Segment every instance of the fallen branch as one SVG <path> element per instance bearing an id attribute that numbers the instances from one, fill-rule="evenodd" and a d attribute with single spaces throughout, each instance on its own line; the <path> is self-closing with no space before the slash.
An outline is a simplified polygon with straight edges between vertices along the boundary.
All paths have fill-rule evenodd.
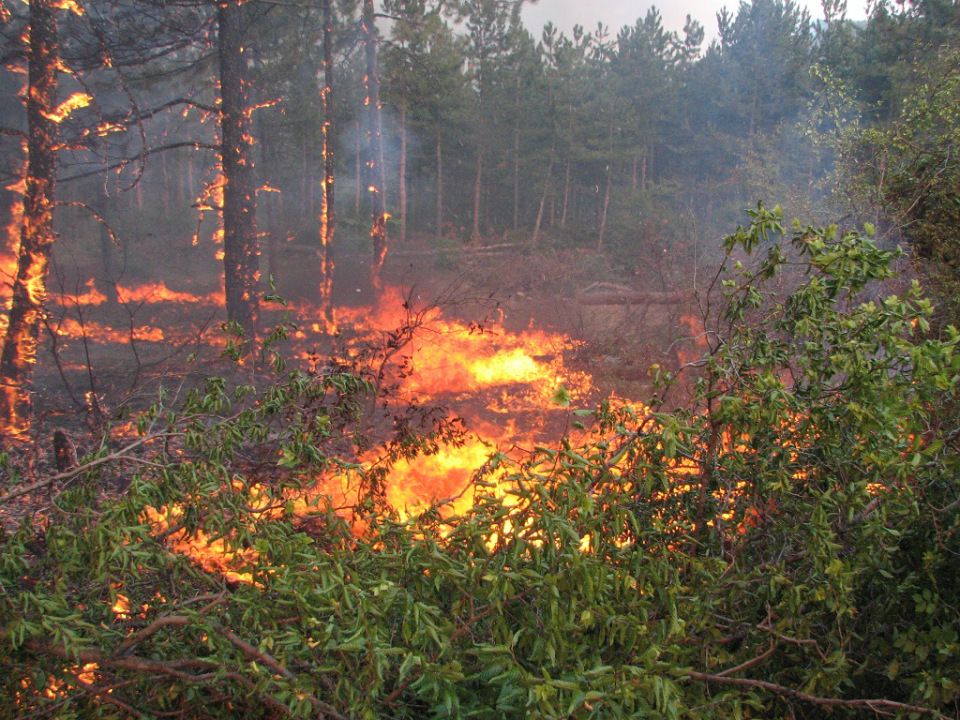
<path id="1" fill-rule="evenodd" d="M 131 650 L 137 645 L 145 640 L 163 628 L 169 626 L 182 627 L 190 624 L 191 619 L 185 616 L 174 616 L 168 615 L 156 619 L 152 623 L 126 638 L 114 652 L 113 657 L 117 658 L 122 656 Z"/>
<path id="2" fill-rule="evenodd" d="M 828 707 L 868 710 L 877 713 L 888 711 L 907 712 L 921 714 L 941 720 L 952 720 L 937 710 L 884 699 L 857 699 L 847 700 L 815 696 L 795 689 L 769 682 L 744 678 L 735 678 L 724 675 L 702 673 L 690 670 L 684 672 L 682 676 L 712 684 L 719 684 L 762 689 L 778 695 L 821 706 Z"/>
<path id="3" fill-rule="evenodd" d="M 621 306 L 634 305 L 671 305 L 684 303 L 694 299 L 694 293 L 689 291 L 662 292 L 646 291 L 635 291 L 631 292 L 616 291 L 612 292 L 598 292 L 579 295 L 578 300 L 579 304 L 589 306 L 617 305 Z"/>

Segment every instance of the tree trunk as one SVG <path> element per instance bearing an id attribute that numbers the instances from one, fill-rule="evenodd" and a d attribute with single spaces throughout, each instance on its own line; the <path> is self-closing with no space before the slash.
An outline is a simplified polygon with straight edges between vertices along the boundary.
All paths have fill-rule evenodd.
<path id="1" fill-rule="evenodd" d="M 609 130 L 609 138 L 608 142 L 609 158 L 606 170 L 606 180 L 597 247 L 599 251 L 603 246 L 607 221 L 611 192 L 613 161 L 613 122 L 611 119 Z"/>
<path id="2" fill-rule="evenodd" d="M 360 120 L 356 118 L 355 123 L 355 182 L 354 205 L 354 218 L 359 219 L 361 212 L 362 184 L 363 180 L 362 161 L 362 149 L 363 135 Z"/>
<path id="3" fill-rule="evenodd" d="M 169 179 L 168 158 L 168 152 L 160 153 L 161 159 L 161 189 L 163 209 L 165 215 L 169 216 L 170 210 L 170 192 L 171 184 Z"/>
<path id="4" fill-rule="evenodd" d="M 46 296 L 46 278 L 51 245 L 55 239 L 52 218 L 55 196 L 58 132 L 55 116 L 59 58 L 56 8 L 60 5 L 53 0 L 31 0 L 29 10 L 28 89 L 27 95 L 28 151 L 27 173 L 17 272 L 13 286 L 12 303 L 0 361 L 0 434 L 21 435 L 30 429 L 32 376 L 36 361 L 38 337 L 42 309 Z"/>
<path id="5" fill-rule="evenodd" d="M 656 158 L 655 153 L 655 145 L 651 143 L 648 147 L 643 170 L 643 188 L 645 192 L 647 188 L 648 180 L 652 183 L 654 176 L 655 162 Z"/>
<path id="6" fill-rule="evenodd" d="M 400 234 L 399 238 L 401 242 L 406 242 L 407 226 L 407 201 L 406 182 L 407 160 L 407 108 L 405 103 L 401 103 L 400 110 L 400 148 L 399 171 L 399 198 Z"/>
<path id="7" fill-rule="evenodd" d="M 280 245 L 276 228 L 277 213 L 269 176 L 270 161 L 273 148 L 270 142 L 271 134 L 265 125 L 263 113 L 257 113 L 254 123 L 259 151 L 259 170 L 256 174 L 256 206 L 259 233 L 266 238 L 267 271 L 268 277 L 272 283 L 276 283 L 280 270 Z M 254 62 L 261 71 L 264 67 L 263 59 L 254 46 Z M 251 98 L 256 103 L 263 100 L 259 92 Z"/>
<path id="8" fill-rule="evenodd" d="M 551 145 L 550 158 L 542 195 L 540 201 L 532 239 L 532 244 L 537 245 L 541 229 L 545 206 L 550 189 L 553 169 L 554 165 L 555 143 Z"/>
<path id="9" fill-rule="evenodd" d="M 223 218 L 226 307 L 228 320 L 236 322 L 244 333 L 248 348 L 257 335 L 259 315 L 258 291 L 259 259 L 253 166 L 248 127 L 249 121 L 245 90 L 245 60 L 241 43 L 241 8 L 239 0 L 230 0 L 218 6 L 218 52 L 220 69 L 221 103 L 220 119 L 222 172 L 224 177 Z"/>
<path id="10" fill-rule="evenodd" d="M 323 0 L 323 58 L 324 84 L 321 94 L 321 101 L 323 117 L 322 123 L 323 195 L 322 199 L 320 233 L 320 259 L 321 263 L 319 291 L 321 312 L 326 333 L 333 333 L 337 329 L 332 300 L 332 286 L 334 267 L 332 251 L 335 225 L 335 160 L 333 146 L 333 108 L 332 99 L 334 75 L 332 29 L 332 0 Z"/>
<path id="11" fill-rule="evenodd" d="M 560 227 L 565 229 L 567 220 L 571 183 L 571 158 L 568 154 L 568 159 L 566 165 L 564 183 L 564 191 Z"/>
<path id="12" fill-rule="evenodd" d="M 641 176 L 641 183 L 640 187 L 641 191 L 645 193 L 647 190 L 647 177 L 648 159 L 649 149 L 645 149 L 642 159 Z"/>
<path id="13" fill-rule="evenodd" d="M 119 300 L 114 265 L 114 237 L 109 228 L 105 223 L 107 213 L 108 197 L 105 187 L 101 184 L 98 189 L 96 205 L 96 211 L 98 216 L 99 242 L 102 267 L 102 276 L 99 280 L 98 285 L 104 293 L 110 306 L 117 307 Z"/>
<path id="14" fill-rule="evenodd" d="M 305 134 L 301 143 L 301 196 L 300 209 L 299 213 L 302 220 L 307 220 L 313 211 L 310 207 L 312 194 L 312 188 L 309 187 L 309 179 L 311 174 L 309 164 L 308 139 Z"/>
<path id="15" fill-rule="evenodd" d="M 601 216 L 597 246 L 598 250 L 602 249 L 604 241 L 611 193 L 612 173 L 612 161 L 608 166 Z"/>
<path id="16" fill-rule="evenodd" d="M 477 167 L 474 186 L 473 219 L 473 224 L 471 236 L 471 242 L 478 242 L 480 238 L 480 219 L 481 197 L 484 157 L 482 148 L 480 148 L 477 160 Z"/>
<path id="17" fill-rule="evenodd" d="M 436 174 L 437 172 L 436 199 L 435 238 L 438 244 L 442 238 L 443 232 L 443 167 L 442 136 L 438 129 L 436 137 Z"/>
<path id="18" fill-rule="evenodd" d="M 191 202 L 196 198 L 196 194 L 194 174 L 194 167 L 192 155 L 187 157 L 186 161 L 186 195 L 185 199 Z"/>
<path id="19" fill-rule="evenodd" d="M 367 132 L 367 149 L 368 155 L 366 163 L 369 181 L 367 185 L 371 204 L 372 225 L 370 234 L 372 242 L 373 252 L 371 276 L 375 288 L 381 288 L 380 274 L 387 254 L 386 222 L 387 218 L 384 193 L 385 179 L 382 145 L 382 137 L 377 59 L 377 37 L 374 6 L 373 0 L 364 0 L 363 7 L 362 29 L 364 41 L 366 67 L 365 86 L 366 95 L 365 100 L 369 118 Z"/>
<path id="20" fill-rule="evenodd" d="M 520 94 L 521 86 L 520 77 L 518 74 L 515 98 L 515 119 L 513 135 L 513 222 L 513 229 L 516 233 L 519 227 L 520 183 Z"/>

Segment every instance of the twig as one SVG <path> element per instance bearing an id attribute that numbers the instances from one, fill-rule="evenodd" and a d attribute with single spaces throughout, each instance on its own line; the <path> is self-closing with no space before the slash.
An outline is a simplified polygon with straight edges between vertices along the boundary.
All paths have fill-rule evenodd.
<path id="1" fill-rule="evenodd" d="M 141 630 L 127 637 L 120 645 L 113 654 L 114 659 L 122 656 L 137 645 L 151 636 L 164 627 L 172 626 L 177 627 L 182 627 L 190 624 L 191 619 L 185 616 L 180 616 L 168 615 L 158 618 Z"/>
<path id="2" fill-rule="evenodd" d="M 766 658 L 774 652 L 775 646 L 771 638 L 769 647 L 765 652 L 738 665 L 718 673 L 717 672 L 717 677 L 726 677 L 735 673 L 746 669 L 756 664 Z"/>

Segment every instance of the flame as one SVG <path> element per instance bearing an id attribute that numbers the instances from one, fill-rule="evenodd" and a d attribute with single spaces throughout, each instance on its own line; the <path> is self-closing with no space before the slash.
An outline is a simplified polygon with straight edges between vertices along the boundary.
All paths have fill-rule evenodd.
<path id="1" fill-rule="evenodd" d="M 129 620 L 131 617 L 130 613 L 131 605 L 129 598 L 118 592 L 116 601 L 111 608 L 112 612 L 116 615 L 117 619 L 122 620 Z"/>
<path id="2" fill-rule="evenodd" d="M 43 112 L 44 117 L 58 124 L 63 122 L 74 110 L 89 106 L 93 98 L 88 93 L 78 92 L 63 102 L 52 112 Z"/>
<path id="3" fill-rule="evenodd" d="M 491 454 L 491 445 L 476 437 L 458 448 L 442 448 L 436 453 L 399 461 L 392 467 L 392 475 L 402 478 L 402 482 L 390 481 L 387 490 L 387 500 L 403 519 L 426 509 L 434 502 L 443 503 L 446 512 L 458 515 L 468 510 L 473 504 L 472 481 L 479 475 L 494 494 L 503 495 L 501 484 L 503 473 L 488 474 L 482 471 Z"/>
<path id="4" fill-rule="evenodd" d="M 92 278 L 84 286 L 83 291 L 69 297 L 70 304 L 82 306 L 95 306 L 103 304 L 107 301 L 107 297 L 95 287 L 95 283 Z"/>
<path id="5" fill-rule="evenodd" d="M 681 366 L 689 365 L 699 360 L 709 349 L 709 345 L 701 318 L 690 314 L 685 314 L 680 319 L 681 324 L 685 326 L 689 334 L 683 339 L 687 341 L 687 347 L 682 344 L 678 346 L 677 355 Z"/>
<path id="6" fill-rule="evenodd" d="M 224 302 L 222 295 L 217 292 L 200 295 L 185 292 L 170 290 L 163 281 L 143 284 L 135 287 L 118 286 L 117 291 L 121 302 L 136 303 L 168 303 L 185 304 L 220 305 Z"/>
<path id="7" fill-rule="evenodd" d="M 202 532 L 193 537 L 187 537 L 183 530 L 178 530 L 169 534 L 167 542 L 171 549 L 192 559 L 207 571 L 218 573 L 231 582 L 253 583 L 253 577 L 250 573 L 235 571 L 237 564 L 245 561 L 252 561 L 256 556 L 252 549 L 241 551 L 228 549 L 227 544 L 223 539 L 211 539 Z M 183 514 L 183 509 L 176 507 L 168 508 L 164 506 L 158 509 L 147 508 L 145 519 L 160 531 L 168 532 L 176 526 L 176 522 Z"/>
<path id="8" fill-rule="evenodd" d="M 85 13 L 83 8 L 74 0 L 58 0 L 54 7 L 64 10 L 68 10 L 79 16 L 83 16 Z"/>
<path id="9" fill-rule="evenodd" d="M 94 338 L 99 342 L 109 342 L 121 344 L 128 343 L 131 339 L 149 342 L 162 342 L 165 338 L 164 331 L 158 327 L 134 327 L 133 329 L 121 330 L 112 329 L 94 321 L 86 320 L 81 322 L 71 317 L 66 317 L 57 325 L 57 335 L 69 338 Z"/>

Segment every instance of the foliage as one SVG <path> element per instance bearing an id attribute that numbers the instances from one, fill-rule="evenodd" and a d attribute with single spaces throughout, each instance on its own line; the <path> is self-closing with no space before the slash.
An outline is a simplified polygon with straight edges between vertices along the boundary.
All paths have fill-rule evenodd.
<path id="1" fill-rule="evenodd" d="M 937 414 L 941 397 L 957 387 L 956 332 L 941 341 L 924 336 L 931 308 L 916 287 L 884 297 L 893 256 L 857 233 L 796 226 L 785 248 L 780 213 L 759 207 L 726 244 L 730 255 L 766 251 L 754 268 L 732 264 L 720 278 L 726 308 L 715 320 L 694 407 L 685 412 L 640 412 L 607 404 L 595 414 L 576 411 L 584 436 L 514 459 L 497 453 L 476 473 L 474 507 L 462 517 L 447 517 L 440 507 L 403 523 L 374 501 L 353 508 L 364 521 L 354 527 L 321 500 L 300 517 L 292 509 L 318 477 L 346 471 L 364 479 L 351 447 L 371 386 L 350 372 L 284 372 L 275 385 L 259 390 L 212 380 L 175 412 L 161 403 L 140 419 L 140 432 L 159 441 L 114 500 L 104 500 L 97 488 L 111 462 L 106 444 L 82 476 L 57 496 L 52 523 L 30 523 L 1 539 L 0 556 L 1 717 L 629 718 L 817 717 L 831 715 L 953 716 L 958 710 L 960 666 L 955 558 L 959 550 L 954 418 Z M 168 545 L 176 530 L 206 542 L 223 539 L 233 575 L 206 569 Z M 152 506 L 177 525 L 166 530 L 146 519 Z M 430 437 L 404 445 L 404 451 L 431 450 Z M 111 611 L 122 594 L 131 608 Z"/>
<path id="2" fill-rule="evenodd" d="M 957 292 L 960 287 L 960 258 L 957 254 L 958 228 L 960 224 L 960 164 L 957 160 L 957 151 L 960 144 L 960 51 L 945 50 L 925 70 L 915 92 L 905 100 L 899 118 L 887 128 L 877 128 L 863 132 L 851 145 L 847 161 L 860 186 L 887 224 L 902 231 L 919 259 L 925 264 L 950 309 L 949 319 L 953 321 L 958 315 Z"/>

